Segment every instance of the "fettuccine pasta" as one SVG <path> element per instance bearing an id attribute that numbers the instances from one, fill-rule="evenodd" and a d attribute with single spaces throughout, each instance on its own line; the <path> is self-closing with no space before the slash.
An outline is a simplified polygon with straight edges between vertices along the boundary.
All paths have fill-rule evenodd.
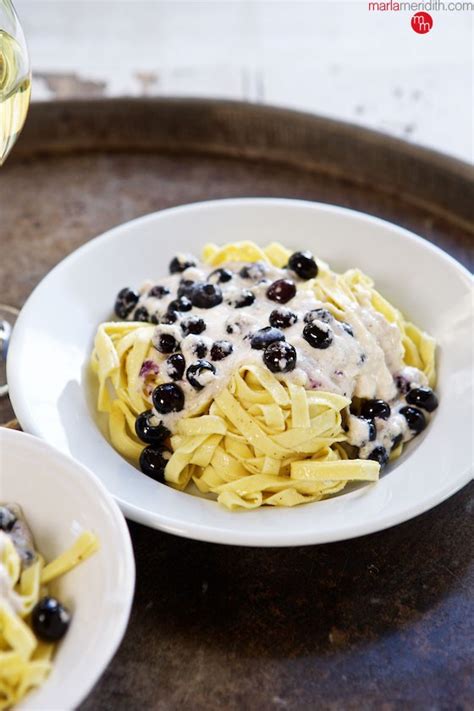
<path id="1" fill-rule="evenodd" d="M 138 294 L 127 288 L 119 293 L 115 311 L 123 320 L 106 322 L 98 327 L 91 362 L 98 384 L 97 410 L 107 415 L 110 441 L 119 452 L 149 475 L 182 491 L 192 484 L 204 495 L 211 495 L 230 510 L 251 509 L 264 505 L 289 506 L 316 501 L 342 491 L 349 482 L 375 482 L 385 461 L 399 457 L 405 443 L 423 429 L 438 400 L 432 390 L 435 380 L 435 340 L 411 323 L 376 290 L 372 280 L 356 268 L 339 275 L 307 253 L 293 253 L 276 243 L 262 249 L 249 241 L 221 246 L 206 244 L 201 265 L 189 255 L 178 255 L 169 267 L 172 274 L 159 285 L 147 282 Z"/>
<path id="2" fill-rule="evenodd" d="M 90 532 L 83 532 L 70 549 L 61 554 L 57 559 L 46 565 L 40 554 L 35 554 L 31 563 L 32 551 L 27 552 L 29 557 L 21 557 L 15 542 L 15 537 L 0 529 L 0 710 L 9 709 L 20 701 L 29 690 L 42 684 L 51 670 L 55 646 L 54 642 L 40 640 L 34 631 L 31 620 L 41 600 L 45 600 L 50 582 L 64 574 L 98 550 L 98 539 Z M 10 511 L 3 506 L 2 511 Z M 24 543 L 23 538 L 19 537 L 20 542 Z"/>

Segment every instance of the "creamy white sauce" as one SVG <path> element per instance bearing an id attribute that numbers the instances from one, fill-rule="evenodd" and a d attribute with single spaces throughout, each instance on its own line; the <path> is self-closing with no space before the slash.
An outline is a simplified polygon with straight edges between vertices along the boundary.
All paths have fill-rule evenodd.
<path id="1" fill-rule="evenodd" d="M 16 613 L 21 612 L 23 608 L 23 604 L 21 596 L 16 593 L 13 588 L 13 582 L 8 573 L 6 566 L 0 562 L 0 599 L 7 602 Z M 6 544 L 9 535 L 0 530 L 0 558 L 2 557 Z"/>
<path id="2" fill-rule="evenodd" d="M 298 383 L 309 389 L 325 390 L 352 398 L 385 400 L 391 406 L 391 416 L 387 421 L 376 417 L 377 439 L 370 443 L 367 423 L 353 416 L 348 417 L 348 442 L 360 449 L 360 456 L 367 458 L 375 446 L 384 446 L 389 452 L 394 438 L 401 433 L 404 442 L 412 437 L 404 417 L 397 413 L 406 402 L 396 387 L 394 376 L 401 376 L 410 384 L 427 385 L 426 377 L 419 369 L 403 367 L 403 349 L 400 330 L 371 307 L 368 297 L 364 305 L 354 304 L 346 319 L 354 334 L 352 336 L 337 319 L 331 318 L 328 324 L 316 318 L 315 322 L 321 330 L 330 330 L 334 339 L 327 349 L 313 348 L 302 336 L 305 313 L 315 309 L 326 309 L 326 304 L 316 299 L 313 291 L 292 272 L 267 265 L 235 262 L 219 266 L 233 272 L 233 279 L 220 285 L 224 302 L 210 309 L 196 308 L 179 314 L 177 322 L 169 325 L 157 325 L 153 341 L 157 343 L 161 333 L 172 334 L 179 343 L 187 367 L 198 360 L 195 350 L 200 343 L 208 349 L 205 358 L 215 366 L 215 375 L 207 371 L 198 378 L 203 390 L 195 390 L 185 377 L 177 383 L 185 394 L 185 405 L 182 411 L 163 416 L 155 411 L 156 417 L 172 431 L 177 421 L 185 416 L 202 411 L 221 389 L 225 387 L 235 371 L 243 364 L 262 364 L 263 350 L 251 349 L 250 338 L 258 330 L 269 326 L 269 316 L 273 310 L 287 309 L 297 315 L 297 322 L 288 328 L 282 328 L 286 341 L 296 348 L 297 360 L 295 369 L 288 373 L 274 374 L 281 380 Z M 148 281 L 142 286 L 137 307 L 144 306 L 158 321 L 165 315 L 169 303 L 177 298 L 177 290 L 182 280 L 205 281 L 214 268 L 201 264 L 161 279 L 157 282 L 171 291 L 162 298 L 149 297 L 149 291 L 154 283 Z M 293 280 L 297 287 L 296 295 L 285 304 L 268 299 L 266 293 L 271 283 L 282 278 Z M 200 334 L 184 336 L 179 323 L 192 316 L 203 318 L 207 328 Z M 213 342 L 227 340 L 233 345 L 233 352 L 222 360 L 213 362 L 209 353 Z M 244 290 L 251 290 L 256 300 L 248 307 L 234 308 Z M 169 354 L 156 353 L 153 358 L 168 381 L 165 362 Z M 245 264 L 255 280 L 239 277 L 239 271 Z"/>

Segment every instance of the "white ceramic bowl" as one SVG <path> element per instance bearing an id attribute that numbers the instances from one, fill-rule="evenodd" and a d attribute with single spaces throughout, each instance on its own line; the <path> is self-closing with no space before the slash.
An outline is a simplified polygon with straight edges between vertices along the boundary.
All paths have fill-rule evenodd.
<path id="1" fill-rule="evenodd" d="M 334 206 L 284 199 L 236 199 L 195 204 L 170 209 L 124 224 L 83 246 L 57 266 L 38 286 L 22 310 L 14 332 L 8 360 L 8 378 L 13 406 L 24 429 L 40 436 L 95 470 L 129 518 L 176 534 L 204 540 L 234 544 L 275 546 L 317 543 L 343 539 L 383 529 L 421 513 L 450 496 L 470 479 L 471 403 L 471 277 L 464 268 L 436 247 L 399 227 L 370 216 Z M 439 341 L 439 393 L 441 404 L 426 432 L 416 440 L 396 466 L 377 485 L 366 486 L 336 498 L 291 509 L 263 509 L 240 513 L 230 512 L 209 501 L 160 485 L 133 468 L 111 447 L 96 424 L 87 375 L 87 365 L 97 325 L 110 316 L 116 292 L 125 285 L 136 286 L 148 277 L 156 279 L 167 273 L 167 264 L 176 251 L 198 252 L 209 239 L 220 243 L 248 238 L 262 244 L 277 240 L 292 248 L 308 248 L 338 271 L 357 266 L 375 278 L 379 290 Z"/>
<path id="2" fill-rule="evenodd" d="M 119 509 L 100 481 L 82 465 L 59 452 L 42 440 L 20 432 L 0 428 L 0 501 L 20 503 L 35 538 L 36 546 L 48 562 L 70 546 L 82 530 L 92 530 L 100 539 L 100 550 L 90 558 L 56 581 L 54 591 L 58 598 L 71 609 L 73 616 L 71 625 L 54 658 L 52 671 L 43 685 L 27 695 L 17 708 L 30 711 L 64 711 L 75 708 L 86 696 L 107 666 L 122 639 L 128 621 L 134 590 L 135 568 L 132 548 L 127 526 Z"/>

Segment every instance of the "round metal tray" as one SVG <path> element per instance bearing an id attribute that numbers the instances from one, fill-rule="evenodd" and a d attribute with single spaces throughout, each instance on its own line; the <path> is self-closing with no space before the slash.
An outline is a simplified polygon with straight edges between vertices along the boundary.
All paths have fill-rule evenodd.
<path id="1" fill-rule="evenodd" d="M 356 540 L 316 547 L 285 550 L 232 548 L 187 541 L 130 523 L 137 562 L 137 592 L 131 620 L 123 645 L 104 676 L 82 708 L 89 711 L 103 709 L 289 709 L 468 708 L 472 701 L 472 662 L 473 490 L 471 485 L 434 510 L 397 528 Z M 408 227 L 446 250 L 467 266 L 472 266 L 473 220 L 472 169 L 463 163 L 362 128 L 292 111 L 225 101 L 174 99 L 58 102 L 32 105 L 24 133 L 0 175 L 1 252 L 0 269 L 1 301 L 20 307 L 37 282 L 62 258 L 89 239 L 116 224 L 157 209 L 191 201 L 232 196 L 286 196 L 335 203 L 371 213 Z M 14 416 L 6 400 L 0 401 L 0 422 Z"/>

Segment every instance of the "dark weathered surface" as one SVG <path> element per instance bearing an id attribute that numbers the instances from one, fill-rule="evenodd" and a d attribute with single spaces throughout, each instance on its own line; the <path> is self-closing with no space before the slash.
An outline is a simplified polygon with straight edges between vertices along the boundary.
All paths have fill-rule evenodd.
<path id="1" fill-rule="evenodd" d="M 146 529 L 135 524 L 130 525 L 137 561 L 137 590 L 129 630 L 115 660 L 82 709 L 88 711 L 137 708 L 170 709 L 372 709 L 413 708 L 468 709 L 474 698 L 472 672 L 474 627 L 472 613 L 474 567 L 472 563 L 473 509 L 472 485 L 446 503 L 422 517 L 391 530 L 352 541 L 315 547 L 287 549 L 248 549 L 191 542 Z"/>
<path id="2" fill-rule="evenodd" d="M 473 704 L 473 493 L 473 484 L 428 514 L 391 530 L 350 542 L 287 550 L 230 548 L 183 540 L 130 524 L 137 561 L 137 592 L 132 617 L 123 645 L 99 684 L 82 707 L 83 711 L 118 709 L 335 709 L 470 708 Z M 225 103 L 155 101 L 151 104 L 122 102 L 32 108 L 27 132 L 0 177 L 1 254 L 0 267 L 0 300 L 20 306 L 45 272 L 79 245 L 115 224 L 156 209 L 201 199 L 246 195 L 298 197 L 354 207 L 402 224 L 436 243 L 469 266 L 472 262 L 473 235 L 469 230 L 471 186 L 466 166 L 373 134 L 323 120 Z M 0 422 L 13 414 L 6 400 L 0 402 Z"/>

